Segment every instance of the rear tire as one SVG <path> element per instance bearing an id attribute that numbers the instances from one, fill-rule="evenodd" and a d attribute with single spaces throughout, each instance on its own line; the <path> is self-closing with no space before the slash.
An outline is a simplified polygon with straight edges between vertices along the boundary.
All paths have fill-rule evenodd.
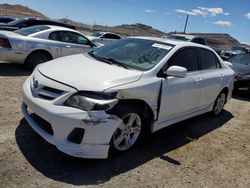
<path id="1" fill-rule="evenodd" d="M 216 116 L 220 115 L 226 102 L 226 93 L 222 91 L 218 96 L 215 101 L 214 104 L 212 112 L 213 117 L 214 116 Z"/>
<path id="2" fill-rule="evenodd" d="M 133 105 L 128 105 L 124 106 L 119 106 L 115 112 L 113 113 L 122 119 L 122 122 L 118 127 L 114 133 L 111 139 L 110 143 L 111 147 L 111 151 L 116 152 L 124 152 L 132 148 L 140 139 L 142 135 L 143 130 L 144 132 L 145 119 L 142 112 L 141 111 L 137 106 Z"/>
<path id="3" fill-rule="evenodd" d="M 52 60 L 52 59 L 51 55 L 45 52 L 35 52 L 29 56 L 25 62 L 25 66 L 29 69 L 32 70 L 39 64 L 46 62 L 50 60 Z"/>

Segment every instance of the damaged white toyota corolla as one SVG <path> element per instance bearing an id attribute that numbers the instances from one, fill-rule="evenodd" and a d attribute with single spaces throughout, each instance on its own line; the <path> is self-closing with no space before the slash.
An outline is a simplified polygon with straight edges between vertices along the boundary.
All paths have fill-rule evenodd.
<path id="1" fill-rule="evenodd" d="M 32 128 L 41 136 L 50 143 L 54 145 L 61 151 L 73 156 L 87 158 L 107 158 L 110 150 L 125 151 L 133 147 L 144 131 L 148 130 L 154 132 L 167 126 L 202 113 L 211 112 L 215 115 L 220 114 L 224 105 L 231 97 L 233 86 L 233 71 L 225 65 L 219 56 L 208 47 L 194 43 L 174 41 L 167 39 L 139 37 L 120 40 L 109 44 L 87 54 L 82 54 L 60 58 L 38 66 L 23 85 L 23 100 L 22 109 L 24 116 Z"/>

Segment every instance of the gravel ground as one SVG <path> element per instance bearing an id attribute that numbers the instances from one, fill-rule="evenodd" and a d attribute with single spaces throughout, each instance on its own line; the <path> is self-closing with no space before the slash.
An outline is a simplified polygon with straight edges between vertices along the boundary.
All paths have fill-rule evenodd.
<path id="1" fill-rule="evenodd" d="M 225 109 L 219 117 L 211 117 L 207 114 L 187 120 L 169 127 L 150 136 L 142 143 L 133 149 L 121 155 L 116 155 L 109 159 L 105 160 L 88 160 L 71 157 L 60 152 L 53 146 L 44 141 L 41 137 L 34 132 L 23 118 L 20 108 L 21 102 L 21 85 L 30 73 L 26 69 L 19 65 L 4 63 L 0 63 L 0 176 L 0 187 L 59 187 L 88 186 L 93 187 L 97 186 L 104 187 L 250 187 L 250 91 L 240 91 L 234 94 L 234 98 L 225 107 Z"/>

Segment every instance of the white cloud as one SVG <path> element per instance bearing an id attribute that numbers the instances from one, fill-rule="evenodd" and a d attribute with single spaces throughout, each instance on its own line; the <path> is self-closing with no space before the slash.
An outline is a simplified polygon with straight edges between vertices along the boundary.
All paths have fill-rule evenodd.
<path id="1" fill-rule="evenodd" d="M 224 11 L 222 8 L 218 7 L 212 8 L 203 7 L 199 7 L 190 11 L 188 10 L 178 9 L 174 10 L 179 13 L 187 14 L 195 16 L 205 16 L 203 17 L 210 16 L 216 16 L 222 14 L 227 15 L 231 14 L 227 12 L 225 14 Z"/>
<path id="2" fill-rule="evenodd" d="M 216 25 L 225 26 L 229 26 L 229 27 L 233 26 L 231 22 L 227 21 L 224 21 L 220 20 L 213 23 Z"/>
<path id="3" fill-rule="evenodd" d="M 175 11 L 179 13 L 187 14 L 196 16 L 197 14 L 193 12 L 184 10 L 182 9 L 176 9 Z"/>
<path id="4" fill-rule="evenodd" d="M 202 10 L 198 9 L 194 9 L 191 11 L 197 15 L 204 15 L 204 12 Z"/>
<path id="5" fill-rule="evenodd" d="M 244 15 L 246 18 L 250 20 L 250 12 L 248 13 L 247 13 Z"/>
<path id="6" fill-rule="evenodd" d="M 229 12 L 225 12 L 224 15 L 227 16 L 231 14 Z"/>
<path id="7" fill-rule="evenodd" d="M 200 9 L 204 14 L 212 16 L 216 16 L 220 14 L 223 14 L 224 13 L 223 9 L 219 7 L 213 8 L 199 7 L 197 8 Z"/>
<path id="8" fill-rule="evenodd" d="M 146 13 L 153 13 L 154 11 L 155 10 L 147 9 L 143 11 Z"/>

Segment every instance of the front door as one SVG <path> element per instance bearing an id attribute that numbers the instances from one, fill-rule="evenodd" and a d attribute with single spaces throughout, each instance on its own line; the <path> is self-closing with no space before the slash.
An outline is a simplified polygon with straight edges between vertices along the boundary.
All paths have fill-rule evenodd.
<path id="1" fill-rule="evenodd" d="M 159 123 L 164 123 L 164 122 L 195 111 L 199 104 L 201 92 L 200 84 L 200 80 L 195 78 L 198 71 L 199 73 L 198 66 L 198 59 L 197 50 L 194 48 L 184 48 L 186 49 L 179 50 L 167 64 L 166 69 L 171 66 L 175 65 L 185 67 L 188 72 L 186 77 L 182 78 L 175 77 L 171 76 L 166 77 L 163 82 L 162 91 L 162 97 L 159 115 L 158 119 Z"/>

